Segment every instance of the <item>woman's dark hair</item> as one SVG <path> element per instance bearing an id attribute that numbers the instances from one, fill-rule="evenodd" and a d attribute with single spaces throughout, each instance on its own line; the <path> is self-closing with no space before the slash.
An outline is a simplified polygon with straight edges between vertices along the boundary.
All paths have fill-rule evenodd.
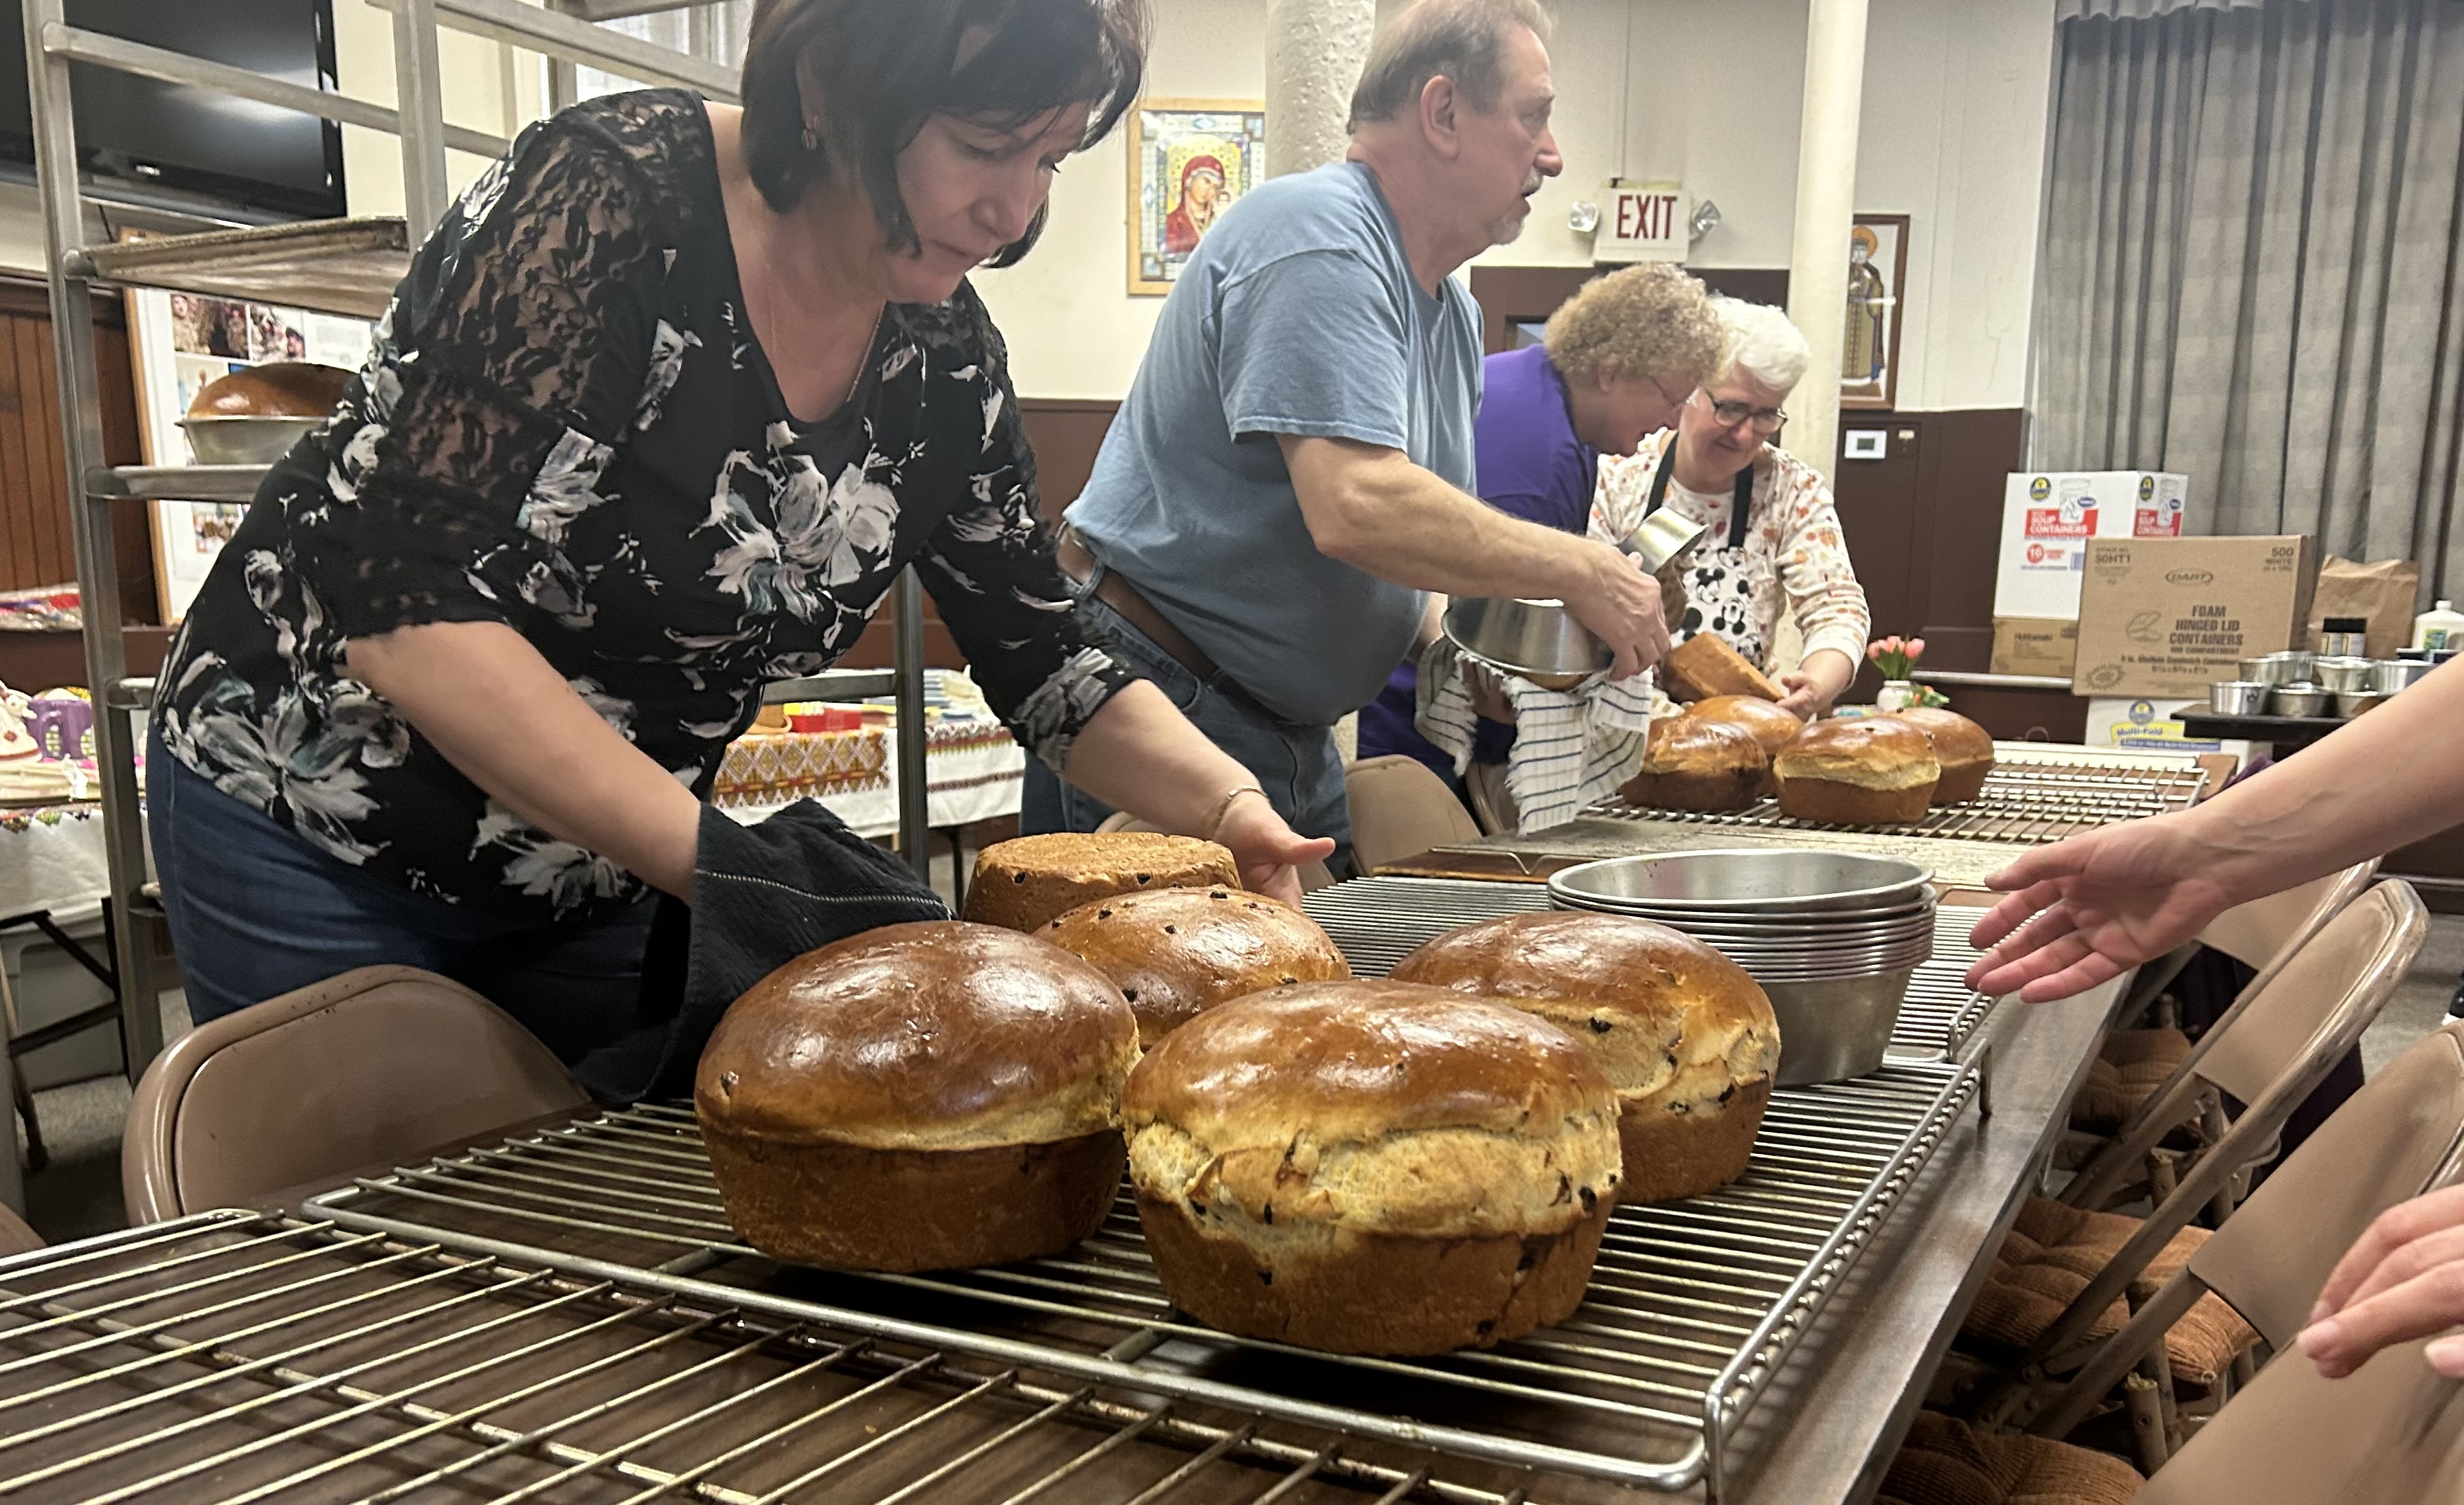
<path id="1" fill-rule="evenodd" d="M 1140 88 L 1148 34 L 1143 0 L 759 0 L 752 19 L 742 77 L 742 137 L 751 177 L 770 207 L 783 212 L 835 170 L 852 171 L 869 196 L 890 245 L 910 252 L 920 243 L 897 187 L 896 157 L 938 112 L 1010 131 L 1074 101 L 1092 103 L 1082 149 L 1111 131 Z M 1022 239 L 1002 249 L 990 265 L 1011 266 L 1030 250 L 1045 223 L 1041 210 Z M 799 74 L 817 84 L 819 99 L 805 100 Z M 805 144 L 808 102 L 818 144 Z"/>

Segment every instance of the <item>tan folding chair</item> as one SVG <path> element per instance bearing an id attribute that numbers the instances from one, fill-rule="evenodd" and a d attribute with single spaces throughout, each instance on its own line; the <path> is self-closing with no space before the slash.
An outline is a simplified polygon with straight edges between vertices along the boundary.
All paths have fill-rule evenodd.
<path id="1" fill-rule="evenodd" d="M 2193 1059 L 2272 976 L 2277 968 L 2367 887 L 2380 863 L 2373 858 L 2315 880 L 2227 910 L 2205 929 L 2196 941 L 2143 970 L 2132 993 L 2136 1002 L 2120 1009 L 2119 1018 L 2132 1020 L 2177 973 L 2199 945 L 2211 946 L 2253 967 L 2258 973 L 2196 1045 L 2175 1027 L 2118 1029 L 2107 1036 L 2072 1108 L 2071 1128 L 2102 1137 L 2120 1138 L 2137 1125 L 2148 1104 L 2175 1084 Z M 2089 1184 L 2084 1176 L 2073 1185 Z"/>
<path id="2" fill-rule="evenodd" d="M 2153 1295 L 2138 1302 L 2130 1323 L 2103 1344 L 2046 1404 L 2028 1429 L 2042 1436 L 2061 1437 L 2082 1421 L 2117 1383 L 2161 1349 L 2161 1337 L 2209 1293 L 2223 1299 L 2279 1353 L 2289 1348 L 2337 1261 L 2387 1207 L 2451 1184 L 2464 1168 L 2464 1022 L 2458 1020 L 2417 1041 L 2327 1119 Z M 2161 1428 L 2164 1448 L 2147 1461 L 2160 1464 L 2182 1429 L 2178 1415 L 2136 1419 Z M 2163 1391 L 2165 1375 L 2146 1375 Z"/>
<path id="3" fill-rule="evenodd" d="M 15 1212 L 4 1205 L 0 1205 L 0 1258 L 31 1251 L 45 1247 L 43 1239 Z"/>
<path id="4" fill-rule="evenodd" d="M 2124 1297 L 2145 1275 L 2169 1280 L 2211 1235 L 2189 1225 L 2201 1207 L 2216 1203 L 2236 1176 L 2271 1154 L 2284 1119 L 2360 1037 L 2392 994 L 2427 935 L 2427 913 L 2409 884 L 2387 880 L 2358 898 L 2283 964 L 2248 1003 L 2242 1020 L 2201 1057 L 2196 1078 L 2234 1093 L 2248 1107 L 2146 1218 L 2135 1219 L 2031 1197 L 1961 1329 L 1965 1338 L 1996 1353 L 2019 1355 L 1980 1412 L 1991 1423 L 2008 1419 L 2050 1380 L 2079 1368 L 2106 1336 L 2125 1326 Z M 2229 1369 L 2259 1337 L 2225 1302 L 2193 1298 L 2189 1318 L 2163 1328 L 2167 1364 L 2211 1388 L 2226 1383 Z M 2129 1149 L 2144 1153 L 2165 1130 L 2157 1122 Z"/>
<path id="5" fill-rule="evenodd" d="M 2346 1382 L 2325 1383 L 2290 1343 L 2335 1262 L 2381 1211 L 2464 1175 L 2464 1023 L 2453 1023 L 2415 1043 L 2333 1116 L 2189 1262 L 2033 1419 L 2027 1436 L 2002 1433 L 1933 1412 L 1920 1412 L 1881 1488 L 1881 1500 L 1933 1505 L 2111 1505 L 2135 1497 L 2139 1474 L 2117 1458 L 2059 1442 L 2121 1382 L 2144 1466 L 2160 1471 L 2141 1500 L 2184 1505 L 2434 1499 L 2411 1482 L 2456 1475 L 2464 1410 L 2453 1403 L 2464 1388 L 2431 1375 L 2415 1345 L 2381 1356 Z M 2168 1404 L 2158 1337 L 2210 1292 L 2228 1300 L 2266 1337 L 2281 1355 L 2176 1450 L 2183 1419 Z M 2281 1440 L 2281 1462 L 2246 1470 L 2254 1446 L 2273 1459 Z M 2406 1487 L 2362 1487 L 2366 1477 Z"/>
<path id="6" fill-rule="evenodd" d="M 2226 1131 L 2220 1093 L 2229 1093 L 2246 1103 L 2292 1064 L 2335 996 L 2330 992 L 2277 993 L 2263 1025 L 2251 1025 L 2252 1008 L 2299 951 L 2363 893 L 2378 864 L 2374 859 L 2276 896 L 2230 910 L 2217 920 L 2227 951 L 2247 962 L 2279 937 L 2281 941 L 2257 962 L 2258 974 L 2195 1044 L 2172 1029 L 2122 1031 L 2108 1038 L 2107 1051 L 2125 1038 L 2169 1037 L 2179 1048 L 2169 1052 L 2172 1064 L 2152 1086 L 2144 1086 L 2137 1105 L 2064 1189 L 2059 1200 L 2072 1206 L 2098 1208 L 2110 1206 L 2145 1172 L 2150 1201 L 2163 1201 L 2179 1170 L 2178 1159 L 2162 1145 L 2175 1130 L 2193 1124 L 2193 1136 L 2211 1144 Z"/>
<path id="7" fill-rule="evenodd" d="M 1443 781 L 1415 759 L 1397 753 L 1358 761 L 1347 765 L 1346 779 L 1355 865 L 1362 875 L 1373 875 L 1380 866 L 1440 846 L 1476 841 L 1483 835 L 1479 826 Z"/>
<path id="8" fill-rule="evenodd" d="M 155 1058 L 136 1089 L 122 1145 L 123 1197 L 132 1226 L 213 1207 L 250 1205 L 259 1198 L 589 1102 L 560 1061 L 522 1026 L 473 990 L 441 976 L 406 966 L 372 966 L 355 970 L 201 1025 Z"/>

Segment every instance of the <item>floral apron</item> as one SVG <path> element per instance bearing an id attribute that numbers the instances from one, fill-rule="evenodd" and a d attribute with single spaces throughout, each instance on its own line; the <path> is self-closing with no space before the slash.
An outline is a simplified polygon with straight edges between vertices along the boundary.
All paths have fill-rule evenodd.
<path id="1" fill-rule="evenodd" d="M 1765 662 L 1767 648 L 1754 605 L 1768 569 L 1749 561 L 1745 545 L 1756 471 L 1750 463 L 1736 476 L 1727 545 L 1717 549 L 1698 549 L 1683 567 L 1680 577 L 1686 596 L 1682 614 L 1671 628 L 1672 647 L 1703 631 L 1711 632 L 1758 668 Z M 1672 475 L 1677 446 L 1673 438 L 1662 452 L 1644 508 L 1644 518 L 1662 507 Z"/>

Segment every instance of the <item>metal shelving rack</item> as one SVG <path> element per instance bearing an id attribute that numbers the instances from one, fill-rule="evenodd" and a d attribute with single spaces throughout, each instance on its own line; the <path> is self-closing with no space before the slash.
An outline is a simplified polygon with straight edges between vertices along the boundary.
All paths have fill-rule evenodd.
<path id="1" fill-rule="evenodd" d="M 736 100 L 735 76 L 715 64 L 514 0 L 369 0 L 393 11 L 398 110 L 67 24 L 63 0 L 26 0 L 23 10 L 38 185 L 45 223 L 48 275 L 88 680 L 98 701 L 96 735 L 125 1069 L 133 1081 L 162 1047 L 153 964 L 160 903 L 151 896 L 129 717 L 150 705 L 153 680 L 128 675 L 111 504 L 121 498 L 251 501 L 265 468 L 246 466 L 110 466 L 105 462 L 92 315 L 96 283 L 162 287 L 376 318 L 407 268 L 411 250 L 448 209 L 447 147 L 494 157 L 510 144 L 503 139 L 443 122 L 437 29 L 448 27 L 654 84 L 686 86 L 726 102 Z M 401 138 L 407 214 L 227 230 L 117 244 L 86 245 L 73 123 L 71 63 L 99 66 L 391 133 Z M 825 675 L 768 687 L 765 701 L 895 694 L 902 735 L 897 739 L 901 852 L 919 872 L 929 873 L 920 589 L 911 570 L 894 587 L 894 670 Z M 663 8 L 638 3 L 607 14 Z"/>

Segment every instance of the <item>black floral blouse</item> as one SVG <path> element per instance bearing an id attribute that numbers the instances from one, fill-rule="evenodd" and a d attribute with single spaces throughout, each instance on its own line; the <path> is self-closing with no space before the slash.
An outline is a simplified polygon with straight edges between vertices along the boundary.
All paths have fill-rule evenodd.
<path id="1" fill-rule="evenodd" d="M 997 710 L 1023 743 L 1058 768 L 1078 730 L 1131 675 L 1080 637 L 1036 507 L 1034 476 L 998 333 L 971 287 L 942 305 L 889 308 L 851 402 L 823 424 L 794 423 L 743 311 L 704 105 L 695 95 L 657 90 L 590 100 L 528 128 L 421 247 L 336 415 L 274 468 L 190 610 L 165 670 L 153 724 L 172 757 L 344 863 L 514 922 L 591 917 L 633 904 L 647 887 L 614 863 L 532 826 L 483 793 L 341 663 L 345 641 L 416 623 L 499 620 L 518 630 L 597 712 L 680 781 L 706 792 L 727 744 L 753 720 L 763 682 L 820 671 L 850 647 L 904 565 L 915 564 Z"/>

